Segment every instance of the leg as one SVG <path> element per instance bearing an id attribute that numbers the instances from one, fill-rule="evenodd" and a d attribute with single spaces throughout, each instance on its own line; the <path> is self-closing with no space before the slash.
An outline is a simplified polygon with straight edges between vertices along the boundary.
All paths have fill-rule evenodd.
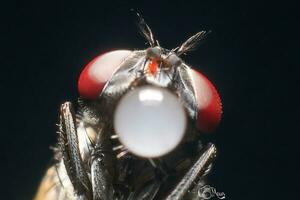
<path id="1" fill-rule="evenodd" d="M 67 102 L 61 105 L 60 114 L 59 147 L 63 157 L 63 161 L 69 178 L 74 188 L 76 194 L 81 198 L 85 198 L 90 199 L 92 192 L 91 188 L 91 184 L 82 162 L 79 150 L 75 118 L 75 115 L 72 106 L 70 102 Z"/>
<path id="2" fill-rule="evenodd" d="M 132 192 L 129 196 L 127 200 L 153 200 L 156 196 L 161 185 L 161 180 L 154 180 L 150 183 L 146 184 L 141 190 Z"/>
<path id="3" fill-rule="evenodd" d="M 91 170 L 91 177 L 93 193 L 93 199 L 96 200 L 112 200 L 113 198 L 114 192 L 113 183 L 112 185 L 113 179 L 113 173 L 114 171 L 112 151 L 109 140 L 109 134 L 102 129 L 98 134 L 97 137 L 95 148 L 94 148 L 92 153 Z"/>
<path id="4" fill-rule="evenodd" d="M 206 173 L 208 167 L 209 167 L 216 155 L 216 148 L 213 144 L 209 144 L 203 154 L 199 157 L 195 163 L 186 174 L 171 193 L 167 196 L 166 200 L 177 200 L 184 199 L 184 197 L 195 181 L 201 177 Z"/>

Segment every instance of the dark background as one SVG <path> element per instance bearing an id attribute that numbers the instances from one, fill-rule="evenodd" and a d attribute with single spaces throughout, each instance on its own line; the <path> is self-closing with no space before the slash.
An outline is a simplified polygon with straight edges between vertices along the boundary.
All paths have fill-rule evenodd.
<path id="1" fill-rule="evenodd" d="M 31 1 L 1 3 L 1 43 L 0 62 L 1 76 L 0 82 L 1 100 L 1 176 L 1 199 L 31 199 L 43 174 L 50 163 L 52 153 L 48 146 L 56 143 L 56 123 L 60 104 L 67 100 L 76 101 L 77 95 L 77 79 L 84 65 L 97 55 L 113 49 L 142 49 L 146 47 L 134 23 L 136 19 L 130 9 L 138 9 L 151 27 L 156 37 L 164 48 L 173 48 L 197 31 L 204 30 L 213 30 L 208 40 L 195 51 L 183 58 L 188 63 L 196 67 L 211 80 L 219 91 L 223 101 L 224 113 L 222 123 L 210 139 L 218 146 L 219 154 L 213 172 L 210 177 L 213 186 L 226 194 L 226 199 L 295 199 L 300 184 L 296 176 L 299 171 L 298 161 L 299 157 L 296 136 L 300 133 L 297 127 L 299 102 L 297 98 L 299 91 L 297 78 L 299 71 L 293 59 L 299 52 L 295 44 L 298 39 L 296 32 L 298 25 L 295 6 L 286 1 L 219 1 L 215 0 L 191 1 L 171 1 L 167 2 L 141 1 L 133 3 L 107 1 L 103 2 L 99 0 L 86 2 L 60 1 Z"/>

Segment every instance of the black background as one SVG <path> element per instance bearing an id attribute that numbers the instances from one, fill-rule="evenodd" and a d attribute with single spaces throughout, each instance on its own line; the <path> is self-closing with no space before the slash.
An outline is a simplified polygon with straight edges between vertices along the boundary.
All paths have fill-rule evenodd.
<path id="1" fill-rule="evenodd" d="M 297 37 L 296 30 L 299 25 L 293 7 L 288 1 L 281 2 L 271 1 L 171 1 L 167 2 L 141 1 L 129 3 L 124 1 L 116 2 L 110 1 L 104 2 L 100 1 L 60 1 L 30 1 L 1 3 L 1 77 L 0 82 L 1 102 L 1 199 L 31 199 L 41 178 L 50 162 L 52 153 L 48 147 L 56 142 L 56 126 L 59 105 L 67 100 L 76 101 L 77 95 L 77 79 L 84 65 L 98 54 L 114 49 L 146 49 L 143 38 L 139 34 L 134 23 L 136 19 L 130 9 L 138 9 L 151 27 L 156 37 L 164 48 L 173 48 L 197 31 L 204 30 L 213 30 L 206 42 L 183 59 L 206 75 L 215 85 L 221 95 L 224 107 L 223 121 L 210 139 L 218 146 L 219 154 L 213 172 L 210 176 L 213 186 L 226 194 L 226 199 L 295 199 L 299 183 L 296 176 L 299 171 L 296 136 L 300 133 L 296 125 L 299 120 L 297 95 L 299 91 L 297 77 L 298 70 L 293 59 L 300 51 L 296 48 Z"/>

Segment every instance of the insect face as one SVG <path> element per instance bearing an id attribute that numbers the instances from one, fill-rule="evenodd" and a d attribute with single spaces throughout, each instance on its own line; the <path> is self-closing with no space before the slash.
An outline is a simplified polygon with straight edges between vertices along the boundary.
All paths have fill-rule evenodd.
<path id="1" fill-rule="evenodd" d="M 177 67 L 182 63 L 182 60 L 177 56 L 175 52 L 168 50 L 160 48 L 162 47 L 157 46 L 155 47 L 151 47 L 146 50 L 146 56 L 149 60 L 148 67 L 149 70 L 148 70 L 152 75 L 157 73 L 158 69 L 162 71 L 167 71 Z"/>
<path id="2" fill-rule="evenodd" d="M 203 75 L 190 67 L 179 57 L 192 49 L 198 41 L 203 39 L 205 32 L 200 32 L 191 37 L 180 46 L 172 50 L 163 49 L 154 38 L 150 29 L 141 17 L 141 31 L 151 46 L 144 50 L 116 50 L 101 55 L 92 60 L 83 70 L 78 81 L 79 98 L 76 112 L 70 102 L 62 104 L 60 112 L 59 136 L 56 154 L 57 161 L 48 177 L 54 182 L 55 187 L 42 191 L 52 191 L 41 195 L 40 199 L 66 199 L 103 200 L 122 199 L 126 200 L 151 199 L 184 199 L 189 190 L 193 189 L 193 183 L 202 179 L 209 170 L 213 159 L 216 154 L 216 147 L 212 144 L 204 145 L 201 141 L 201 133 L 212 131 L 219 123 L 222 111 L 220 98 L 212 83 Z M 49 186 L 48 182 L 43 182 L 44 186 Z"/>

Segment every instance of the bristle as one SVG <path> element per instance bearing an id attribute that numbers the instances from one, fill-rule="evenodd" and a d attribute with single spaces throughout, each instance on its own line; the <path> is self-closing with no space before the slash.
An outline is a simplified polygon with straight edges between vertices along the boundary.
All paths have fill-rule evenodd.
<path id="1" fill-rule="evenodd" d="M 114 139 L 118 139 L 118 135 L 111 135 L 111 137 L 109 138 Z"/>
<path id="2" fill-rule="evenodd" d="M 117 155 L 118 160 L 119 159 L 126 155 L 128 152 L 128 150 L 125 150 L 123 151 L 118 154 Z"/>
<path id="3" fill-rule="evenodd" d="M 154 168 L 157 168 L 157 166 L 153 159 L 148 159 L 151 164 Z"/>
<path id="4" fill-rule="evenodd" d="M 123 149 L 125 147 L 122 145 L 117 146 L 113 147 L 113 151 L 115 151 Z"/>

